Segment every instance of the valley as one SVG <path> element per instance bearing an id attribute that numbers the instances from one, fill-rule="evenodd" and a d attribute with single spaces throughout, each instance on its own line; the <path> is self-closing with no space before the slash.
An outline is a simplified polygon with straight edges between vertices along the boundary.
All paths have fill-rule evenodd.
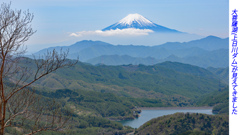
<path id="1" fill-rule="evenodd" d="M 220 115 L 228 115 L 228 67 L 225 65 L 228 60 L 226 43 L 228 39 L 222 39 L 211 36 L 205 38 L 188 42 L 180 43 L 168 43 L 161 45 L 152 47 L 140 46 L 114 46 L 110 44 L 99 41 L 82 41 L 68 47 L 61 47 L 63 51 L 69 49 L 69 62 L 73 62 L 78 54 L 80 61 L 73 67 L 60 69 L 41 79 L 33 84 L 36 94 L 44 100 L 53 99 L 60 103 L 62 107 L 71 109 L 72 117 L 69 124 L 71 130 L 67 130 L 67 134 L 96 134 L 99 132 L 106 134 L 126 134 L 135 131 L 132 127 L 125 126 L 115 121 L 132 120 L 141 117 L 141 109 L 146 108 L 169 108 L 173 107 L 178 108 L 205 107 L 210 107 L 215 115 L 209 117 L 218 117 L 222 119 Z M 35 71 L 34 62 L 31 58 L 21 58 L 21 67 L 30 67 Z M 188 130 L 198 128 L 192 132 L 211 134 L 213 131 L 199 130 L 204 128 L 200 125 L 200 127 L 190 127 L 183 132 L 189 133 Z M 55 47 L 42 50 L 34 55 L 40 55 L 47 51 L 53 50 L 60 51 L 60 47 Z M 134 133 L 139 134 L 145 134 L 146 131 L 140 128 Z M 177 113 L 169 115 L 173 117 L 183 114 Z M 43 134 L 52 134 L 49 131 Z M 208 117 L 206 113 L 201 115 Z"/>
<path id="2" fill-rule="evenodd" d="M 53 99 L 59 103 L 63 108 L 69 108 L 72 112 L 72 118 L 69 124 L 71 130 L 67 130 L 67 134 L 83 134 L 92 132 L 93 135 L 100 131 L 106 134 L 113 134 L 115 131 L 123 134 L 134 131 L 132 128 L 123 126 L 119 123 L 111 120 L 127 120 L 134 119 L 140 116 L 138 112 L 143 107 L 195 107 L 208 106 L 213 107 L 214 113 L 227 114 L 225 103 L 228 101 L 228 90 L 226 80 L 227 75 L 221 67 L 218 72 L 213 72 L 212 68 L 206 69 L 199 67 L 176 62 L 165 62 L 154 65 L 124 65 L 118 66 L 96 65 L 92 65 L 85 63 L 79 62 L 73 67 L 60 69 L 46 77 L 41 79 L 33 85 L 36 94 L 42 97 L 43 100 L 49 99 Z M 21 59 L 22 66 L 30 66 L 33 70 L 34 68 L 32 59 L 26 58 Z M 51 132 L 44 132 L 44 134 L 51 134 Z M 143 131 L 138 131 L 139 133 Z"/>

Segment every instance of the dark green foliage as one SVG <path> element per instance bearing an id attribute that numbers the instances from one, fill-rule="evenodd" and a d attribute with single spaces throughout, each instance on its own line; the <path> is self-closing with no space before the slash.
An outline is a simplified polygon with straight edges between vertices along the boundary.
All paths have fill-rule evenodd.
<path id="1" fill-rule="evenodd" d="M 103 118 L 100 116 L 92 116 L 88 115 L 88 116 L 79 115 L 73 112 L 70 119 L 67 123 L 66 126 L 67 128 L 63 130 L 57 131 L 59 132 L 51 131 L 46 131 L 38 133 L 36 134 L 39 135 L 60 135 L 58 134 L 67 135 L 76 135 L 81 134 L 79 135 L 90 134 L 95 135 L 99 133 L 104 134 L 109 134 L 109 135 L 116 132 L 120 132 L 124 133 L 131 132 L 134 130 L 132 129 L 123 127 L 123 125 L 117 122 L 108 120 L 108 119 Z M 28 125 L 35 124 L 30 121 L 32 120 L 28 120 L 27 124 L 20 128 L 12 127 L 14 128 L 7 128 L 6 133 L 8 133 L 12 135 L 20 135 L 23 133 L 20 131 L 29 129 L 31 127 Z M 13 125 L 14 127 L 14 122 Z"/>
<path id="2" fill-rule="evenodd" d="M 203 131 L 188 131 L 186 132 L 185 132 L 181 134 L 178 135 L 212 135 L 210 134 L 209 134 Z"/>
<path id="3" fill-rule="evenodd" d="M 60 134 L 65 135 L 72 135 L 81 134 L 79 135 L 90 134 L 95 135 L 99 133 L 104 134 L 110 134 L 108 135 L 114 134 L 118 132 L 124 134 L 128 132 L 132 132 L 134 130 L 131 128 L 126 128 L 121 124 L 117 122 L 108 120 L 109 119 L 104 118 L 100 115 L 95 114 L 105 113 L 106 115 L 117 116 L 127 116 L 133 118 L 132 111 L 131 107 L 133 107 L 131 103 L 126 102 L 122 99 L 110 93 L 103 93 L 91 91 L 92 92 L 83 91 L 79 92 L 75 92 L 71 90 L 66 89 L 64 90 L 58 90 L 54 92 L 50 92 L 36 91 L 36 92 L 41 98 L 38 105 L 46 105 L 46 102 L 52 102 L 52 99 L 61 106 L 61 110 L 62 114 L 66 116 L 66 110 L 71 111 L 67 114 L 71 117 L 66 126 L 67 128 L 58 132 L 50 131 L 45 131 L 37 134 L 40 135 L 56 135 Z M 6 134 L 16 135 L 20 135 L 24 133 L 28 133 L 31 126 L 35 123 L 29 119 L 25 120 L 25 124 L 21 127 L 17 127 L 16 124 L 21 124 L 18 118 L 12 123 L 12 127 L 6 129 Z M 92 112 L 88 115 L 81 114 L 83 115 L 78 114 L 78 110 L 70 109 L 66 107 L 73 105 L 79 107 L 76 109 Z M 85 104 L 81 105 L 81 103 L 76 103 L 70 100 L 73 98 L 78 98 L 78 97 L 83 99 Z M 100 108 L 106 103 L 107 105 L 111 105 L 111 103 L 115 103 L 114 107 L 112 106 L 108 109 L 104 108 Z M 44 111 L 44 115 L 48 115 L 48 113 Z M 124 113 L 129 112 L 129 115 Z M 38 123 L 44 122 L 43 120 Z"/>
<path id="4" fill-rule="evenodd" d="M 58 90 L 55 92 L 42 92 L 43 95 L 48 97 L 61 98 L 68 98 L 67 102 L 74 104 L 81 107 L 83 109 L 85 109 L 90 110 L 99 114 L 103 117 L 109 117 L 126 116 L 133 117 L 132 114 L 132 109 L 134 109 L 134 105 L 130 102 L 128 100 L 124 100 L 123 98 L 113 95 L 115 94 L 109 93 L 105 93 L 90 91 L 81 91 L 75 92 L 71 90 L 67 89 L 63 89 L 65 90 Z"/>
<path id="5" fill-rule="evenodd" d="M 151 65 L 161 62 L 155 58 L 151 57 L 141 58 L 143 57 L 134 57 L 127 55 L 101 55 L 101 56 L 90 59 L 86 61 L 86 62 L 90 63 L 94 65 L 101 63 L 107 65 L 126 65 L 131 64 L 135 65 L 142 64 L 147 65 Z"/>
<path id="6" fill-rule="evenodd" d="M 78 93 L 68 89 L 64 89 L 66 90 L 58 90 L 55 92 L 48 92 L 50 93 L 43 92 L 39 92 L 39 94 L 40 94 L 47 97 L 56 98 L 64 98 L 69 97 L 76 96 L 80 95 Z"/>
<path id="7" fill-rule="evenodd" d="M 164 62 L 159 64 L 155 65 L 158 66 L 159 66 L 169 69 L 179 72 L 188 74 L 195 75 L 197 77 L 201 77 L 199 76 L 211 78 L 213 77 L 213 74 L 212 74 L 207 70 L 206 69 L 195 66 L 190 66 L 187 64 L 180 63 L 176 62 Z"/>
<path id="8" fill-rule="evenodd" d="M 44 96 L 49 98 L 53 97 L 59 100 L 59 102 L 64 102 L 61 104 L 64 104 L 69 103 L 79 107 L 84 110 L 88 110 L 96 113 L 102 116 L 103 117 L 115 117 L 119 119 L 133 119 L 133 112 L 135 108 L 135 106 L 142 107 L 157 107 L 166 106 L 166 101 L 163 101 L 160 99 L 136 98 L 131 98 L 116 96 L 115 94 L 111 93 L 98 92 L 92 91 L 88 91 L 80 90 L 74 91 L 67 89 L 60 89 L 62 90 L 57 90 L 54 92 L 39 92 L 38 90 L 38 93 Z M 173 101 L 177 103 L 182 100 L 181 99 L 175 98 L 173 96 Z M 63 101 L 66 97 L 67 101 Z"/>
<path id="9" fill-rule="evenodd" d="M 229 112 L 229 104 L 227 101 L 226 103 L 222 103 L 215 106 L 214 107 L 212 111 L 213 113 L 218 114 L 228 114 Z"/>
<path id="10" fill-rule="evenodd" d="M 209 94 L 203 96 L 196 101 L 196 104 L 200 106 L 214 106 L 213 111 L 213 113 L 218 114 L 228 114 L 229 110 L 229 88 L 227 87 L 223 89 L 220 89 Z"/>
<path id="11" fill-rule="evenodd" d="M 135 134 L 140 135 L 148 135 L 146 134 L 153 135 L 209 135 L 213 134 L 220 135 L 225 134 L 223 135 L 228 135 L 229 131 L 228 132 L 229 126 L 228 116 L 212 115 L 201 114 L 195 113 L 191 114 L 187 113 L 186 114 L 182 113 L 176 113 L 174 114 L 160 117 L 153 119 L 149 121 L 143 125 L 138 129 L 137 130 Z"/>
<path id="12" fill-rule="evenodd" d="M 220 103 L 228 103 L 229 99 L 229 89 L 227 86 L 226 88 L 220 89 L 216 91 L 214 91 L 208 94 L 204 95 L 200 98 L 199 99 L 197 102 L 198 105 L 203 106 L 212 106 L 216 105 Z"/>
<path id="13" fill-rule="evenodd" d="M 212 92 L 209 94 L 204 95 L 196 101 L 197 105 L 204 106 L 214 106 L 213 111 L 213 113 L 218 114 L 228 114 L 229 112 L 229 88 L 227 87 L 220 89 Z M 221 85 L 221 82 L 228 84 L 229 73 L 229 68 L 214 68 L 210 67 L 212 68 L 208 68 L 208 70 L 215 74 L 221 81 L 219 81 L 219 85 Z"/>

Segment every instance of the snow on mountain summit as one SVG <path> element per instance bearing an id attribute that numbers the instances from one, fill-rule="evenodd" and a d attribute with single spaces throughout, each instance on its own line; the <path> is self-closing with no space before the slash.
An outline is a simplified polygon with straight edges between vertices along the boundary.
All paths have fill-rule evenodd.
<path id="1" fill-rule="evenodd" d="M 142 15 L 136 13 L 134 14 L 130 14 L 126 16 L 126 17 L 122 19 L 118 22 L 103 29 L 101 30 L 104 31 L 110 30 L 114 30 L 121 29 L 119 30 L 132 28 L 137 29 L 147 29 L 151 30 L 155 32 L 174 33 L 180 33 L 182 32 L 172 29 L 170 29 L 166 27 L 156 24 L 142 16 Z"/>
<path id="2" fill-rule="evenodd" d="M 155 25 L 153 23 L 141 15 L 136 13 L 137 14 L 130 14 L 118 22 L 118 24 L 121 24 L 130 25 L 134 22 L 138 22 L 137 23 L 144 26 L 145 24 L 145 26 L 150 25 Z"/>

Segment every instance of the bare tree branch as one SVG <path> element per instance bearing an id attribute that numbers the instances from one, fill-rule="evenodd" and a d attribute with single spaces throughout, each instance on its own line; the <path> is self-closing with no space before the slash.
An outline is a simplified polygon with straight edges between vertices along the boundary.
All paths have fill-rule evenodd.
<path id="1" fill-rule="evenodd" d="M 74 62 L 67 59 L 68 51 L 58 51 L 54 50 L 43 55 L 38 58 L 34 57 L 34 62 L 37 67 L 27 67 L 22 64 L 22 61 L 26 61 L 26 58 L 19 57 L 24 54 L 26 50 L 24 44 L 36 31 L 32 30 L 31 23 L 33 19 L 33 14 L 28 11 L 14 10 L 11 9 L 11 4 L 2 3 L 0 10 L 0 135 L 3 135 L 6 127 L 10 127 L 15 120 L 22 119 L 21 125 L 28 121 L 35 121 L 33 125 L 32 130 L 29 134 L 33 134 L 41 131 L 52 130 L 56 131 L 63 127 L 68 119 L 63 116 L 61 112 L 61 107 L 54 102 L 45 104 L 47 106 L 39 106 L 39 99 L 35 97 L 35 94 L 28 89 L 33 83 L 45 76 L 61 68 L 74 66 L 77 62 L 77 61 Z"/>

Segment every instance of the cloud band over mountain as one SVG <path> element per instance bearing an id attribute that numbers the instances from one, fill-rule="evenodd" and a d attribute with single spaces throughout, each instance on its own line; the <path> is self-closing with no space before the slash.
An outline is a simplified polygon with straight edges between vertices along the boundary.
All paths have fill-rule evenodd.
<path id="1" fill-rule="evenodd" d="M 153 30 L 147 29 L 140 29 L 132 28 L 128 28 L 126 29 L 119 29 L 102 31 L 103 30 L 89 31 L 84 31 L 72 33 L 71 32 L 70 36 L 79 37 L 92 35 L 107 36 L 139 36 L 148 35 L 153 32 Z"/>
<path id="2" fill-rule="evenodd" d="M 106 37 L 113 36 L 117 37 L 118 36 L 124 37 L 135 36 L 140 36 L 149 35 L 149 33 L 165 33 L 163 34 L 169 33 L 174 34 L 178 34 L 182 33 L 182 32 L 159 25 L 152 22 L 141 15 L 136 13 L 137 14 L 130 14 L 116 23 L 105 28 L 101 30 L 89 31 L 84 31 L 72 33 L 69 35 L 75 37 L 94 36 L 102 36 Z"/>

